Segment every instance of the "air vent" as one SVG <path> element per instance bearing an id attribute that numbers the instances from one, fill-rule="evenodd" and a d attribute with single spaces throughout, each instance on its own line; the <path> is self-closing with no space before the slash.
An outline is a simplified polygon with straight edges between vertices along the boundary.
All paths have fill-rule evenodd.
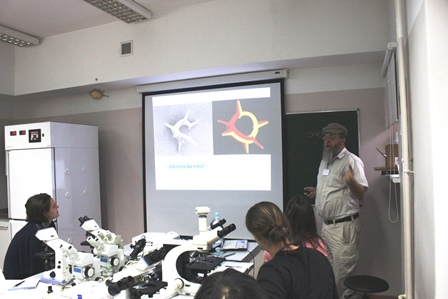
<path id="1" fill-rule="evenodd" d="M 133 45 L 132 41 L 121 42 L 121 56 L 125 56 L 132 55 L 133 51 Z"/>

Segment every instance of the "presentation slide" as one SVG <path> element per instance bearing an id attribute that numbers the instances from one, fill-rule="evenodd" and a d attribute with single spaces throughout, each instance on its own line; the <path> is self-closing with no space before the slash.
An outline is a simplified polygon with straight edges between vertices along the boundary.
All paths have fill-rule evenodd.
<path id="1" fill-rule="evenodd" d="M 145 177 L 146 231 L 174 231 L 180 234 L 194 235 L 198 233 L 198 221 L 193 209 L 199 206 L 208 206 L 211 210 L 209 217 L 211 222 L 214 212 L 218 212 L 230 223 L 238 223 L 236 236 L 251 238 L 244 226 L 245 213 L 255 203 L 264 200 L 272 201 L 283 207 L 282 166 L 282 81 L 277 80 L 273 82 L 248 83 L 212 88 L 164 92 L 144 95 Z M 180 216 L 172 218 L 173 213 Z"/>

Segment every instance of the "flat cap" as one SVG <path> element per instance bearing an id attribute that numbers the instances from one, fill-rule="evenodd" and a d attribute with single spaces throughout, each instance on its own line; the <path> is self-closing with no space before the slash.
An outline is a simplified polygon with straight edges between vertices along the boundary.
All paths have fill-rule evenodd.
<path id="1" fill-rule="evenodd" d="M 329 123 L 327 126 L 322 129 L 322 131 L 325 135 L 325 133 L 329 133 L 344 134 L 344 136 L 347 136 L 348 134 L 347 128 L 338 123 Z"/>

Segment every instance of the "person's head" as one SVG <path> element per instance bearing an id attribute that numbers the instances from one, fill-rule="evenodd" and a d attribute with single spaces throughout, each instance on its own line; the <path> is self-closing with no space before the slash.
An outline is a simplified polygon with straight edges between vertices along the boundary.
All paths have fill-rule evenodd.
<path id="1" fill-rule="evenodd" d="M 51 196 L 45 193 L 41 193 L 30 197 L 25 205 L 27 217 L 27 221 L 36 221 L 42 223 L 49 224 L 51 221 L 59 216 L 58 206 L 54 200 Z"/>
<path id="2" fill-rule="evenodd" d="M 322 137 L 324 144 L 324 160 L 330 159 L 338 155 L 345 146 L 346 138 L 348 134 L 348 130 L 342 125 L 338 123 L 330 123 L 322 129 Z"/>
<path id="3" fill-rule="evenodd" d="M 276 246 L 281 245 L 289 245 L 291 230 L 288 220 L 278 206 L 271 202 L 264 201 L 256 204 L 249 209 L 246 215 L 245 223 L 248 230 L 254 237 L 258 244 L 262 243 Z"/>
<path id="4" fill-rule="evenodd" d="M 234 269 L 229 268 L 221 272 L 216 272 L 205 278 L 203 283 L 194 297 L 196 299 L 268 299 L 268 296 L 264 290 L 252 276 L 240 272 Z"/>
<path id="5" fill-rule="evenodd" d="M 305 195 L 299 194 L 300 195 L 293 196 L 288 202 L 285 212 L 286 217 L 290 223 L 292 232 L 292 242 L 297 245 L 304 246 L 308 242 L 312 243 L 316 248 L 319 244 L 318 235 L 314 210 L 309 200 Z"/>

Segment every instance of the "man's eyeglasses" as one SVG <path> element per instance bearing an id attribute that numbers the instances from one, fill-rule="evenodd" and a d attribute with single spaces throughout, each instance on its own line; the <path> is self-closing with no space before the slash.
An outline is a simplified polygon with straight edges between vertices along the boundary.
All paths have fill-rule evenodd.
<path id="1" fill-rule="evenodd" d="M 338 136 L 338 134 L 325 134 L 322 136 L 322 140 L 326 141 L 327 140 L 331 140 L 331 141 L 335 140 Z"/>

